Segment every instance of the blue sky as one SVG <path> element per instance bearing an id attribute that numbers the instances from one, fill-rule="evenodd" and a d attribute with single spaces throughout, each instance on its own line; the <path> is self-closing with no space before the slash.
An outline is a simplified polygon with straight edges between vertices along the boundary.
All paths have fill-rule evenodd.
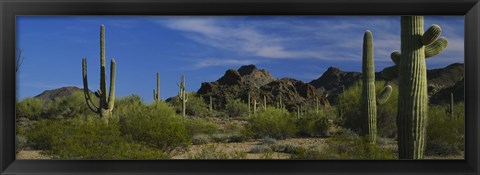
<path id="1" fill-rule="evenodd" d="M 152 102 L 152 90 L 155 86 L 156 71 L 161 73 L 161 98 L 165 99 L 176 95 L 181 74 L 186 74 L 187 91 L 197 91 L 202 82 L 216 81 L 230 68 L 238 69 L 242 65 L 253 64 L 262 69 L 268 69 L 275 78 L 289 77 L 308 82 L 321 76 L 328 67 L 334 66 L 346 71 L 361 71 L 361 60 L 363 36 L 366 29 L 373 31 L 376 72 L 393 64 L 390 58 L 391 51 L 400 49 L 400 16 L 228 16 L 220 17 L 198 16 L 194 17 L 184 16 L 143 16 L 139 17 L 127 16 L 23 16 L 17 18 L 17 48 L 22 48 L 25 59 L 17 75 L 17 97 L 21 99 L 34 96 L 46 90 L 67 86 L 83 87 L 81 75 L 81 61 L 83 57 L 87 58 L 90 89 L 97 90 L 99 86 L 99 29 L 101 24 L 106 25 L 106 40 L 107 70 L 110 66 L 110 58 L 115 58 L 117 65 L 117 75 L 116 86 L 117 98 L 137 93 L 147 102 Z M 448 37 L 449 45 L 446 51 L 427 61 L 427 68 L 439 68 L 457 62 L 464 63 L 464 16 L 425 16 L 425 30 L 432 24 L 439 24 L 443 30 L 442 36 Z"/>

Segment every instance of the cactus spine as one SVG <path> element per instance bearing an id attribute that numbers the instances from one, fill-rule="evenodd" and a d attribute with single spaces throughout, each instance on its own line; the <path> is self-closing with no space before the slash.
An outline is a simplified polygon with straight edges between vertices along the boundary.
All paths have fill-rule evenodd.
<path id="1" fill-rule="evenodd" d="M 432 25 L 424 34 L 424 23 L 423 16 L 401 16 L 401 53 L 397 51 L 393 52 L 391 56 L 396 65 L 392 68 L 388 69 L 390 72 L 386 75 L 391 75 L 398 71 L 399 81 L 399 93 L 397 118 L 399 159 L 421 159 L 424 157 L 426 129 L 428 109 L 428 102 L 426 68 L 425 59 L 436 55 L 440 53 L 447 47 L 448 43 L 447 39 L 443 37 L 438 38 L 441 32 L 441 28 L 437 25 Z"/>
<path id="2" fill-rule="evenodd" d="M 182 103 L 182 116 L 185 117 L 186 115 L 186 103 L 188 100 L 188 93 L 186 92 L 185 79 L 184 75 L 182 73 L 181 79 L 181 83 L 176 85 L 179 87 L 179 91 L 178 96 Z"/>
<path id="3" fill-rule="evenodd" d="M 105 51 L 105 29 L 104 25 L 101 25 L 100 30 L 100 90 L 96 91 L 96 96 L 100 98 L 100 102 L 98 108 L 95 104 L 90 95 L 90 92 L 88 87 L 87 70 L 87 62 L 86 58 L 82 58 L 82 70 L 84 90 L 84 95 L 87 104 L 90 109 L 94 112 L 100 115 L 100 116 L 108 125 L 108 119 L 111 117 L 114 106 L 115 96 L 115 89 L 116 67 L 116 63 L 113 57 L 111 61 L 110 80 L 110 87 L 108 96 L 107 98 L 106 74 Z"/>
<path id="4" fill-rule="evenodd" d="M 364 35 L 363 48 L 362 81 L 362 90 L 361 105 L 361 109 L 362 119 L 366 120 L 363 134 L 367 136 L 370 144 L 376 143 L 377 127 L 377 110 L 376 105 L 385 103 L 390 96 L 392 87 L 388 85 L 386 86 L 379 99 L 377 99 L 375 89 L 375 73 L 374 60 L 373 37 L 371 31 L 367 30 Z"/>
<path id="5" fill-rule="evenodd" d="M 156 83 L 156 89 L 153 89 L 153 96 L 156 103 L 157 101 L 157 103 L 161 100 L 160 95 L 160 75 L 157 71 L 156 78 L 157 85 Z"/>

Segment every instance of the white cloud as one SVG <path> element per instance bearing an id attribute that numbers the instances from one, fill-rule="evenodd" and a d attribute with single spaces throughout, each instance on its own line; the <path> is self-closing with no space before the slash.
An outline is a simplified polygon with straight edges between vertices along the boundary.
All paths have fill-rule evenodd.
<path id="1" fill-rule="evenodd" d="M 158 20 L 159 23 L 171 29 L 186 32 L 185 36 L 193 41 L 219 49 L 233 52 L 245 56 L 253 56 L 271 59 L 307 59 L 330 60 L 344 60 L 361 61 L 363 36 L 363 32 L 368 29 L 374 33 L 374 41 L 376 61 L 385 62 L 390 62 L 390 55 L 392 51 L 400 49 L 400 25 L 396 17 L 339 17 L 327 18 L 303 17 L 304 20 L 294 17 L 277 17 L 254 19 L 246 17 L 181 17 L 167 20 Z M 463 57 L 463 36 L 459 31 L 464 29 L 456 24 L 445 22 L 440 24 L 444 29 L 444 33 L 448 33 L 447 37 L 450 43 L 445 55 L 453 57 Z"/>
<path id="2" fill-rule="evenodd" d="M 260 63 L 258 61 L 254 60 L 236 59 L 222 59 L 210 58 L 212 59 L 207 59 L 201 60 L 194 64 L 193 68 L 203 68 L 215 66 L 233 66 L 244 65 Z"/>

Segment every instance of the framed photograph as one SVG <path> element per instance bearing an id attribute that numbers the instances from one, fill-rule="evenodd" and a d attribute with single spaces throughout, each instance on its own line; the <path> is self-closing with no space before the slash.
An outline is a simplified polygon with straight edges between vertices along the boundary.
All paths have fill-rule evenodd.
<path id="1" fill-rule="evenodd" d="M 0 66 L 0 174 L 295 174 L 480 174 L 478 102 L 480 23 L 480 5 L 477 0 L 458 2 L 454 0 L 420 1 L 298 1 L 192 1 L 136 1 L 130 0 L 92 1 L 0 0 Z"/>

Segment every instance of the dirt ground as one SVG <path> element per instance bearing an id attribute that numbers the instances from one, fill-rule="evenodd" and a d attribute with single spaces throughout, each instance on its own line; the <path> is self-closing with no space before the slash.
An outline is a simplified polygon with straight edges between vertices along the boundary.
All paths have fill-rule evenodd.
<path id="1" fill-rule="evenodd" d="M 253 142 L 229 143 L 212 143 L 209 145 L 214 145 L 217 151 L 220 151 L 226 153 L 234 153 L 235 151 L 239 151 L 247 153 L 246 155 L 247 159 L 260 159 L 263 155 L 263 153 L 249 153 L 249 150 L 253 147 L 261 145 L 260 141 Z M 275 144 L 287 144 L 301 146 L 307 148 L 311 146 L 319 146 L 324 145 L 326 138 L 289 138 L 291 139 L 279 140 Z M 188 159 L 189 155 L 194 155 L 199 153 L 205 145 L 191 145 L 188 151 L 174 156 L 172 159 Z M 288 159 L 291 155 L 284 153 L 273 152 L 270 157 L 273 159 Z"/>
<path id="2" fill-rule="evenodd" d="M 249 142 L 231 143 L 209 143 L 208 145 L 213 145 L 216 151 L 220 152 L 233 154 L 235 151 L 240 152 L 246 153 L 246 159 L 261 159 L 265 153 L 249 153 L 250 149 L 261 144 L 260 139 L 256 141 Z M 324 145 L 327 138 L 291 138 L 289 139 L 281 140 L 277 140 L 276 144 L 288 144 L 292 145 L 301 146 L 305 148 L 312 146 L 318 146 L 321 150 Z M 23 150 L 16 154 L 16 159 L 22 159 L 26 160 L 31 159 L 51 159 L 51 157 L 42 153 L 42 151 L 38 150 Z M 206 145 L 190 145 L 187 151 L 174 155 L 171 159 L 187 159 L 193 155 L 195 155 L 202 151 L 202 150 Z M 288 159 L 291 155 L 284 153 L 272 152 L 269 156 L 270 159 Z M 436 156 L 426 156 L 425 159 L 463 159 L 463 153 L 462 155 L 458 155 L 442 157 Z M 384 146 L 385 147 L 393 151 L 397 149 L 396 141 L 392 140 L 387 140 Z"/>

